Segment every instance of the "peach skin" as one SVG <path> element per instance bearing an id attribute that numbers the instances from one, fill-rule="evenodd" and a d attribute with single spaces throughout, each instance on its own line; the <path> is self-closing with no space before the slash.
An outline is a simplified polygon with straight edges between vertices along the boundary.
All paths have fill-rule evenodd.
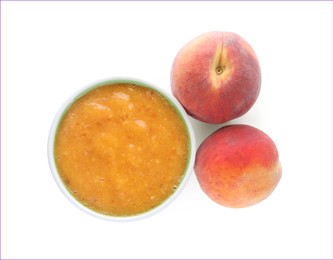
<path id="1" fill-rule="evenodd" d="M 236 34 L 231 32 L 209 32 L 199 36 L 188 43 L 179 51 L 174 60 L 171 72 L 171 89 L 173 94 L 179 101 L 191 116 L 201 121 L 214 124 L 223 123 L 236 118 L 244 114 L 253 106 L 260 92 L 261 80 L 261 73 L 259 63 L 256 55 L 252 48 L 243 38 Z"/>
<path id="2" fill-rule="evenodd" d="M 196 155 L 195 168 L 195 172 L 200 185 L 203 191 L 214 201 L 225 206 L 235 208 L 240 208 L 253 205 L 265 199 L 271 194 L 278 184 L 281 178 L 282 170 L 276 146 L 270 137 L 260 130 L 251 126 L 245 125 L 232 125 L 221 128 L 206 138 L 199 147 Z"/>

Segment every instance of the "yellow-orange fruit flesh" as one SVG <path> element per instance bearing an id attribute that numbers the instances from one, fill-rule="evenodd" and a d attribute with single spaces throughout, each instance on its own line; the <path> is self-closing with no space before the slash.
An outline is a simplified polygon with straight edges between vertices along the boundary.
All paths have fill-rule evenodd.
<path id="1" fill-rule="evenodd" d="M 118 84 L 99 87 L 87 93 L 72 104 L 63 117 L 56 134 L 54 155 L 59 173 L 63 182 L 74 197 L 80 202 L 92 210 L 103 214 L 115 216 L 127 216 L 139 214 L 149 210 L 159 205 L 171 195 L 178 186 L 183 177 L 187 165 L 189 153 L 189 139 L 186 127 L 177 111 L 168 100 L 152 89 L 130 84 Z"/>

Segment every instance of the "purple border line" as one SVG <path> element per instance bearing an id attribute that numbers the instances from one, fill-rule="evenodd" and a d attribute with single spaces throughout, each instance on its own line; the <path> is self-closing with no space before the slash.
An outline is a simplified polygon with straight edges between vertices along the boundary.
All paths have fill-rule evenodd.
<path id="1" fill-rule="evenodd" d="M 1 202 L 2 200 L 2 192 L 1 188 L 2 184 L 1 179 L 2 181 L 2 170 L 1 172 L 2 166 L 2 147 L 1 143 L 2 137 L 2 130 L 1 132 L 2 126 L 2 116 L 1 118 L 2 112 L 2 101 L 1 103 L 2 97 L 1 95 L 2 91 L 1 85 L 2 79 L 2 58 L 1 60 L 2 49 L 1 38 L 2 34 L 1 30 L 2 26 L 2 18 L 1 13 L 2 15 L 1 6 L 1 0 L 0 1 L 0 259 L 2 259 L 2 231 L 1 233 L 2 227 L 2 216 L 1 218 L 2 206 Z"/>
<path id="2" fill-rule="evenodd" d="M 0 2 L 333 2 L 333 0 L 0 0 Z"/>
<path id="3" fill-rule="evenodd" d="M 36 0 L 0 0 L 0 13 L 1 15 L 1 2 L 50 2 L 48 1 L 55 2 L 104 2 L 157 2 L 161 1 L 170 2 L 188 2 L 195 1 L 199 2 L 205 0 L 94 0 Z M 275 2 L 285 2 L 290 0 L 208 0 L 208 2 L 213 2 L 217 1 L 226 2 L 270 2 L 268 1 Z M 0 168 L 2 161 L 2 145 L 1 147 L 2 133 L 1 129 L 2 123 L 2 119 L 1 115 L 2 111 L 2 97 L 1 95 L 2 91 L 1 79 L 0 81 Z M 2 77 L 2 62 L 1 58 L 2 50 L 1 38 L 2 34 L 1 31 L 2 19 L 0 14 L 0 80 Z M 2 175 L 1 167 L 0 170 L 0 231 L 2 225 L 2 219 L 1 215 L 2 207 L 1 203 L 2 195 L 1 185 Z M 333 2 L 333 0 L 291 0 L 293 2 Z M 0 260 L 8 260 L 6 259 L 2 258 L 2 233 L 0 232 Z M 52 258 L 48 260 L 63 260 L 61 259 L 52 259 Z M 108 260 L 108 259 L 93 259 L 96 260 Z M 247 260 L 245 259 L 232 259 L 235 260 Z M 29 260 L 23 258 L 19 260 Z M 70 259 L 73 260 L 82 260 L 80 259 Z M 192 260 L 190 259 L 181 259 L 184 260 Z M 304 260 L 302 259 L 293 259 L 296 260 Z M 131 260 L 129 259 L 121 259 L 124 260 Z M 323 259 L 316 259 L 319 260 L 325 260 Z M 332 16 L 333 14 L 333 8 L 332 10 Z M 227 258 L 222 260 L 228 260 Z M 163 260 L 168 260 L 167 258 Z M 109 259 L 112 260 L 116 259 Z"/>

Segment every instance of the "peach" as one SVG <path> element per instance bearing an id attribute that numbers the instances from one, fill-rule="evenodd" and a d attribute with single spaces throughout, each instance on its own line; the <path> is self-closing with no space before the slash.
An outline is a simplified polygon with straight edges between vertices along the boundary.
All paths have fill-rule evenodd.
<path id="1" fill-rule="evenodd" d="M 203 191 L 214 201 L 220 204 L 228 207 L 237 208 L 245 207 L 253 205 L 265 199 L 271 194 L 278 184 L 281 178 L 282 170 L 277 149 L 271 138 L 259 129 L 246 125 L 232 125 L 221 128 L 209 136 L 202 142 L 197 151 L 195 165 L 195 172 L 199 183 Z"/>
<path id="2" fill-rule="evenodd" d="M 259 64 L 255 53 L 251 47 L 243 38 L 236 34 L 231 32 L 209 32 L 199 36 L 188 43 L 178 52 L 173 63 L 171 73 L 171 89 L 173 94 L 185 108 L 189 115 L 203 122 L 216 124 L 223 123 L 236 118 L 244 114 L 253 106 L 260 92 L 261 80 L 261 73 Z"/>

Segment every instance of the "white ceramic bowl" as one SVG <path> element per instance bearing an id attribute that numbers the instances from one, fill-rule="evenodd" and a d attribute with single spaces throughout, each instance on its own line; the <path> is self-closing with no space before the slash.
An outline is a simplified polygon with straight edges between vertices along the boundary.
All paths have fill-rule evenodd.
<path id="1" fill-rule="evenodd" d="M 195 138 L 193 130 L 187 114 L 179 102 L 171 95 L 167 93 L 162 89 L 150 83 L 144 81 L 131 78 L 112 78 L 110 79 L 101 81 L 87 86 L 76 93 L 67 100 L 60 108 L 54 119 L 49 134 L 47 151 L 48 149 L 48 159 L 50 168 L 57 185 L 66 197 L 78 208 L 91 215 L 105 220 L 116 221 L 125 221 L 142 219 L 153 215 L 164 209 L 173 201 L 174 201 L 181 192 L 189 180 L 191 172 L 192 172 L 195 158 L 195 148 L 196 150 Z M 123 217 L 106 215 L 96 212 L 88 208 L 75 199 L 67 189 L 60 177 L 58 172 L 54 158 L 54 142 L 58 126 L 61 120 L 63 115 L 72 104 L 83 95 L 94 89 L 104 85 L 115 84 L 117 83 L 129 83 L 149 88 L 158 92 L 170 102 L 176 109 L 186 125 L 190 142 L 189 160 L 182 180 L 175 192 L 158 206 L 146 212 L 136 215 Z"/>

